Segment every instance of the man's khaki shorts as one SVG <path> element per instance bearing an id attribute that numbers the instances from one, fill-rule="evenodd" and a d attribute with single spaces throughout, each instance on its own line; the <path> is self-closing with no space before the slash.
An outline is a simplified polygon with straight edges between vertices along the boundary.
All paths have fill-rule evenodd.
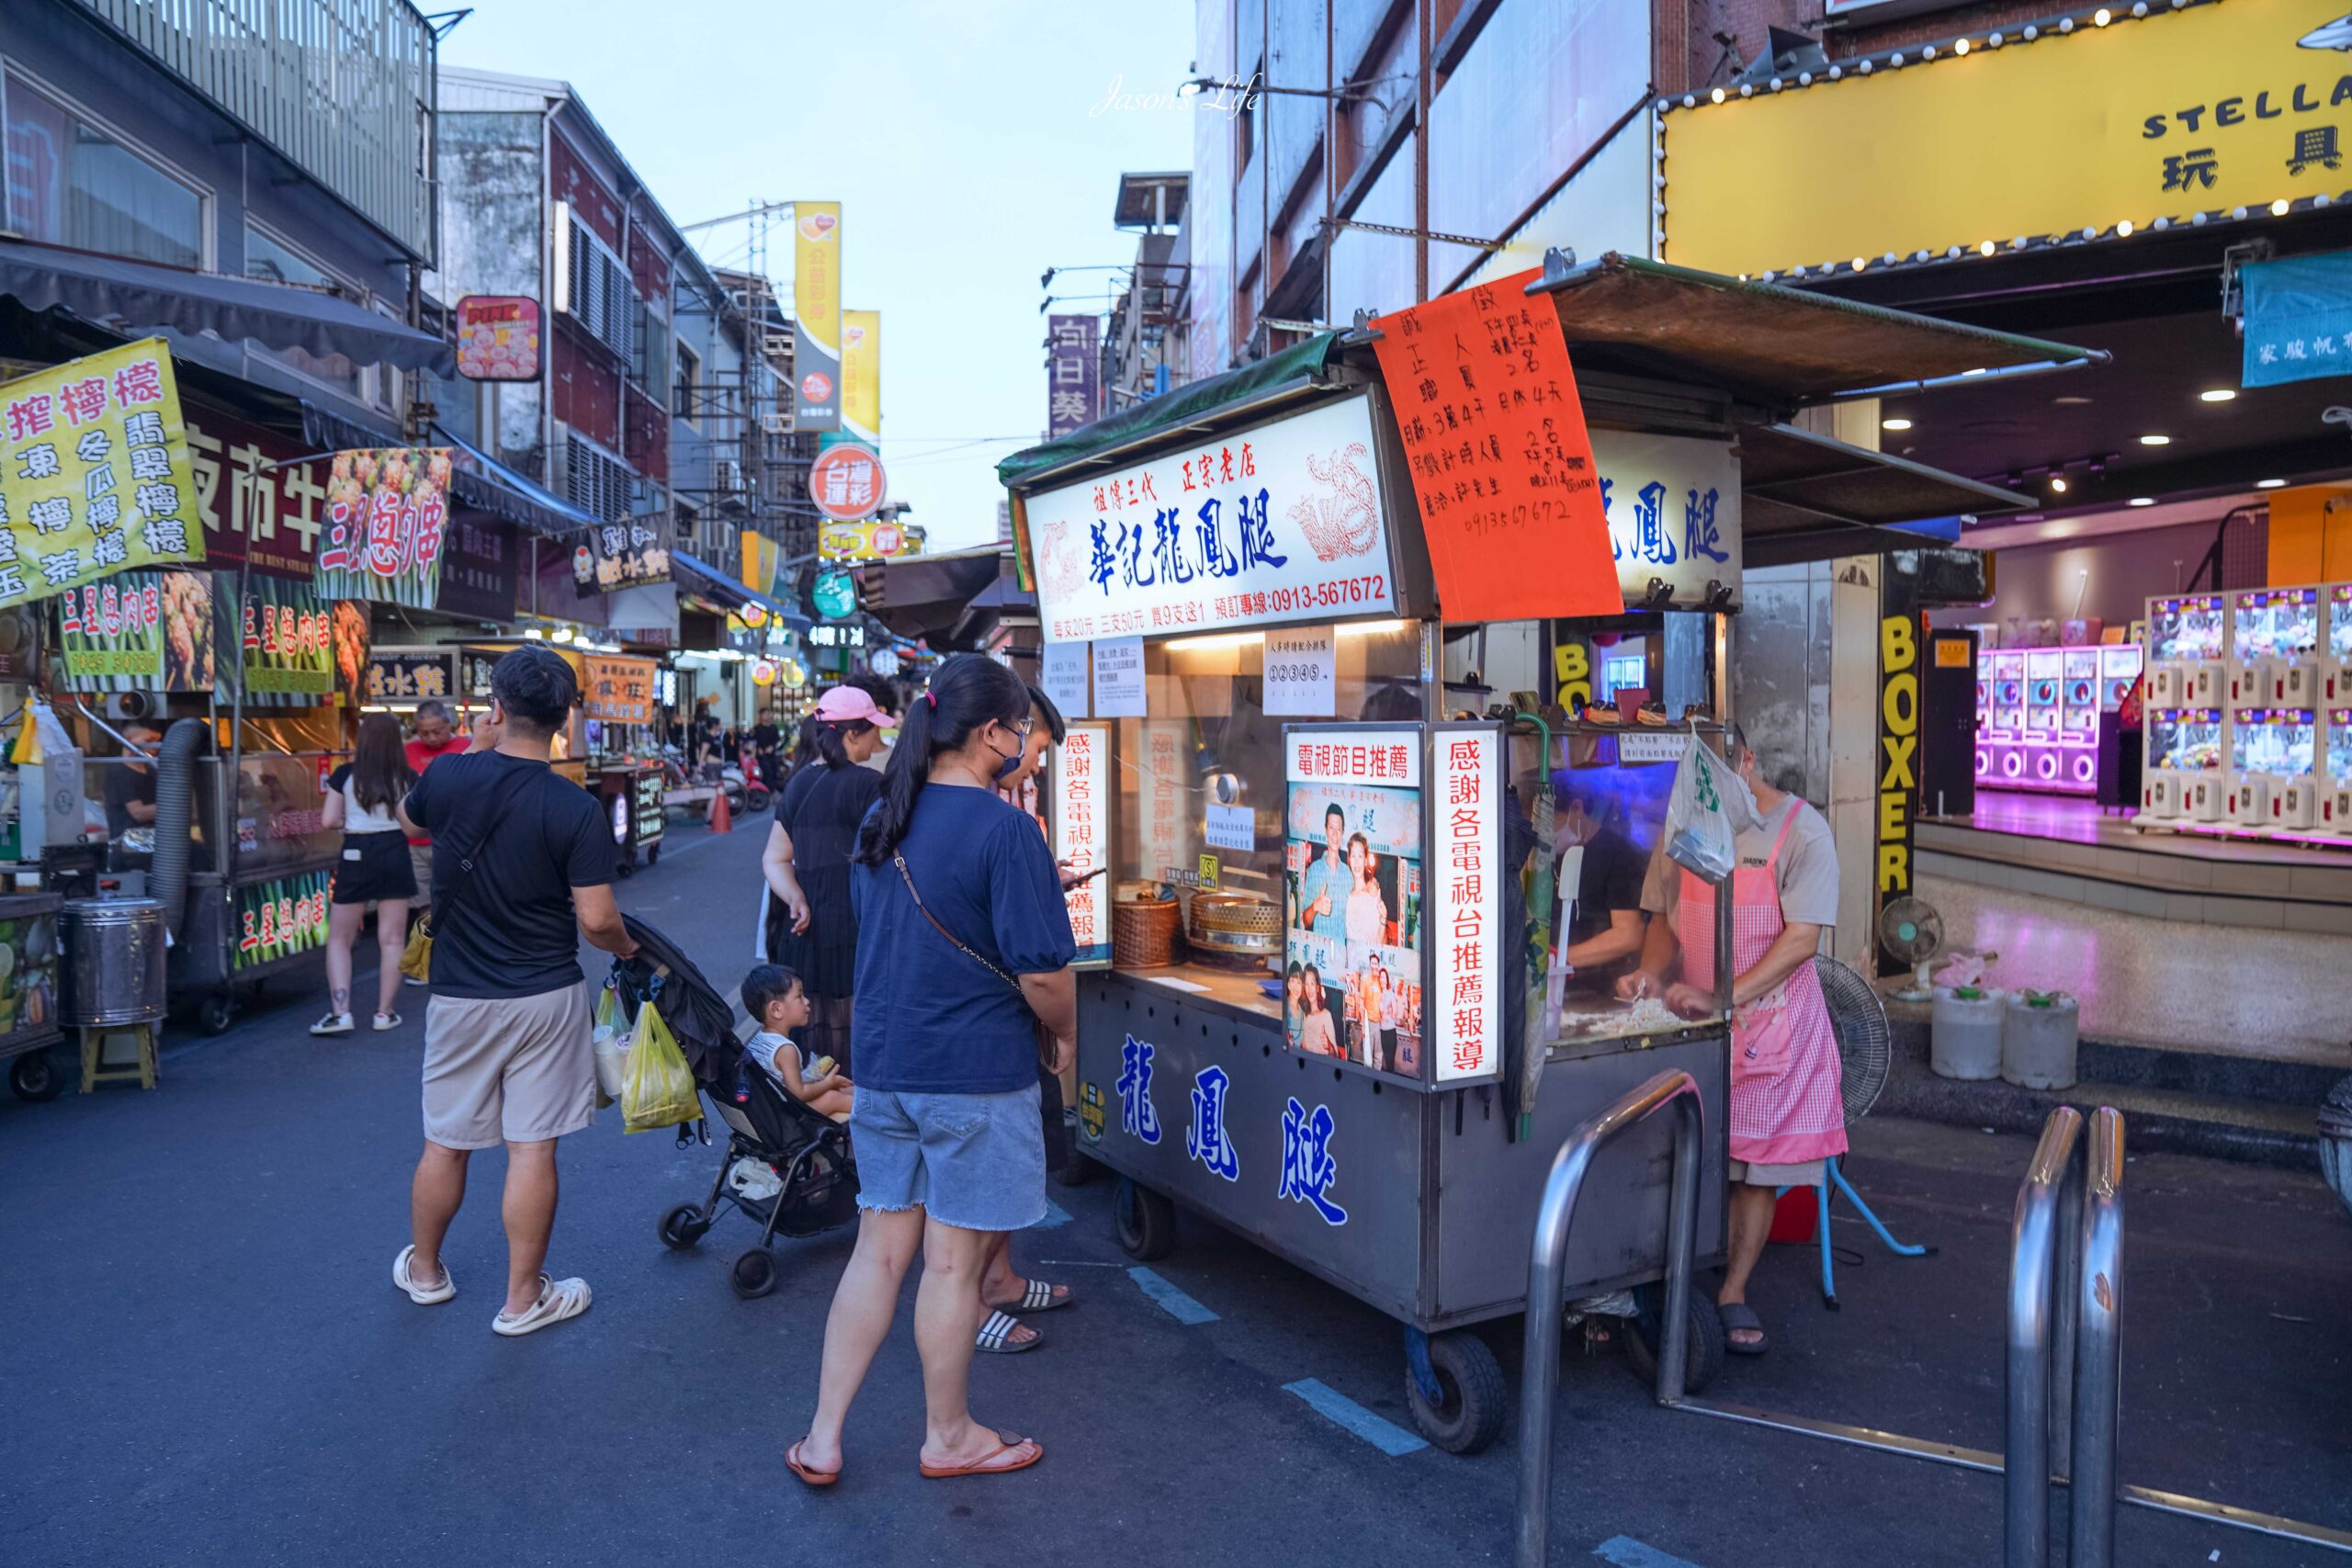
<path id="1" fill-rule="evenodd" d="M 594 1117 L 596 1088 L 592 1043 L 593 1021 L 587 986 L 582 981 L 563 989 L 513 998 L 433 998 L 427 1011 L 423 1076 L 424 1132 L 427 1139 L 445 1147 L 471 1150 L 513 1143 L 548 1141 L 588 1126 Z"/>

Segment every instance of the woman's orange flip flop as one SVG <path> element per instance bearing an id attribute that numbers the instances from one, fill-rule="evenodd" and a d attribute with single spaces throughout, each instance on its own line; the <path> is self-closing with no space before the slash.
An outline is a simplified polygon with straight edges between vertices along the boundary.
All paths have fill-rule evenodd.
<path id="1" fill-rule="evenodd" d="M 801 1462 L 799 1456 L 804 1438 L 789 1446 L 785 1456 L 787 1466 L 791 1472 L 803 1483 L 813 1487 L 831 1486 L 840 1479 L 840 1471 L 826 1472 L 816 1470 Z"/>
<path id="2" fill-rule="evenodd" d="M 933 1479 L 1007 1473 L 1028 1468 L 1043 1458 L 1043 1447 L 1034 1440 L 1024 1438 L 1012 1443 L 1000 1442 L 995 1449 L 972 1463 L 956 1466 L 935 1466 L 929 1463 L 918 1463 L 922 1477 Z"/>

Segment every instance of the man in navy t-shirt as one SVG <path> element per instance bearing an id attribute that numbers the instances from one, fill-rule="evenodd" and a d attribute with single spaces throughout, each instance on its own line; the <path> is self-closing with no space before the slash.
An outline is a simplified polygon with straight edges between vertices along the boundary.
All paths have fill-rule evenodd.
<path id="1" fill-rule="evenodd" d="M 549 767 L 552 739 L 579 694 L 571 667 L 550 649 L 528 644 L 503 657 L 492 671 L 493 711 L 503 735 L 495 750 L 439 758 L 401 804 L 405 826 L 435 839 L 432 886 L 434 936 L 424 1070 L 424 1146 L 413 1190 L 413 1243 L 395 1258 L 394 1282 L 420 1304 L 437 1304 L 456 1293 L 439 1250 L 462 1200 L 469 1152 L 503 1143 L 509 1155 L 503 1204 L 511 1262 L 504 1305 L 492 1325 L 499 1335 L 525 1335 L 587 1310 L 592 1293 L 582 1279 L 551 1280 L 541 1272 L 557 1203 L 556 1139 L 588 1125 L 596 1111 L 590 998 L 576 955 L 579 938 L 624 958 L 635 951 L 612 897 L 613 840 L 595 798 Z"/>

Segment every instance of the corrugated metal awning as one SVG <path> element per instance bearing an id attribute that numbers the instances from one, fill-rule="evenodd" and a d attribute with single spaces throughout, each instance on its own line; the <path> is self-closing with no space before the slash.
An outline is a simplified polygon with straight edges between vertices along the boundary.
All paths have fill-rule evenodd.
<path id="1" fill-rule="evenodd" d="M 1963 516 L 1996 516 L 2026 509 L 2029 501 L 2006 491 L 1785 424 L 1744 426 L 1739 433 L 1744 559 L 1750 568 L 1781 565 L 1958 539 Z"/>

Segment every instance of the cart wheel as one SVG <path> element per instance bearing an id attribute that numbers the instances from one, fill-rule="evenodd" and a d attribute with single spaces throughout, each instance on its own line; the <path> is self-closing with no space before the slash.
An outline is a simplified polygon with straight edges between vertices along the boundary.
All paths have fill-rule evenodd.
<path id="1" fill-rule="evenodd" d="M 201 1032 L 208 1036 L 219 1035 L 229 1028 L 235 1015 L 234 997 L 227 991 L 216 991 L 207 994 L 199 1004 L 197 1012 L 197 1021 Z"/>
<path id="2" fill-rule="evenodd" d="M 1685 1393 L 1702 1393 L 1722 1370 L 1726 1353 L 1726 1336 L 1718 1307 L 1694 1284 L 1689 1304 L 1689 1329 L 1686 1354 Z M 1624 1332 L 1621 1335 L 1629 1366 L 1645 1382 L 1654 1386 L 1657 1374 L 1657 1348 L 1663 1312 L 1664 1284 L 1657 1282 L 1635 1290 L 1637 1315 L 1623 1321 Z"/>
<path id="3" fill-rule="evenodd" d="M 648 865 L 658 863 L 661 853 L 661 846 L 658 842 L 648 848 L 646 854 Z"/>
<path id="4" fill-rule="evenodd" d="M 625 879 L 632 875 L 636 868 L 634 856 L 632 853 L 628 858 L 616 860 L 615 867 L 616 874 L 619 877 Z"/>
<path id="5" fill-rule="evenodd" d="M 1061 1186 L 1073 1188 L 1090 1185 L 1102 1178 L 1105 1171 L 1104 1167 L 1080 1152 L 1073 1149 L 1057 1176 Z"/>
<path id="6" fill-rule="evenodd" d="M 755 1248 L 740 1256 L 730 1269 L 730 1284 L 739 1297 L 748 1300 L 764 1296 L 775 1289 L 777 1272 L 774 1255 L 764 1248 Z"/>
<path id="7" fill-rule="evenodd" d="M 1114 1220 L 1119 1245 L 1135 1259 L 1148 1262 L 1165 1258 L 1172 1250 L 1175 1237 L 1175 1206 L 1168 1197 L 1121 1176 L 1114 1200 Z"/>
<path id="8" fill-rule="evenodd" d="M 1450 1453 L 1469 1454 L 1484 1450 L 1501 1433 L 1507 1412 L 1507 1388 L 1496 1354 L 1478 1335 L 1463 1329 L 1429 1336 L 1426 1348 L 1440 1393 L 1434 1403 L 1425 1395 L 1409 1364 L 1405 1373 L 1408 1399 L 1417 1427 L 1431 1444 Z"/>
<path id="9" fill-rule="evenodd" d="M 10 1077 L 11 1088 L 19 1099 L 28 1102 L 40 1103 L 55 1100 L 63 1092 L 69 1081 L 59 1054 L 45 1048 L 20 1055 L 11 1064 Z"/>
<path id="10" fill-rule="evenodd" d="M 693 1248 L 709 1228 L 710 1222 L 702 1216 L 698 1206 L 689 1203 L 674 1206 L 662 1215 L 659 1226 L 660 1238 L 670 1248 L 683 1250 Z"/>

